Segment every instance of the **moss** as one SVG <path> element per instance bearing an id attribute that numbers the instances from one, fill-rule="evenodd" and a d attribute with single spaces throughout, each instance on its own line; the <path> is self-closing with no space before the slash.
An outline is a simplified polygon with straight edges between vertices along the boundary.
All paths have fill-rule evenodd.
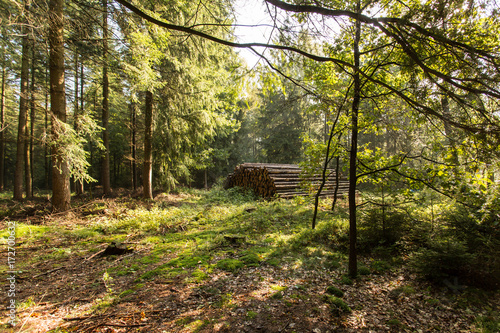
<path id="1" fill-rule="evenodd" d="M 223 259 L 218 262 L 217 262 L 216 266 L 217 268 L 231 272 L 236 272 L 245 265 L 242 261 L 236 259 L 226 258 L 228 259 Z"/>
<path id="2" fill-rule="evenodd" d="M 278 291 L 274 293 L 269 297 L 272 299 L 276 299 L 278 300 L 283 299 L 283 295 L 281 291 Z"/>
<path id="3" fill-rule="evenodd" d="M 338 316 L 345 313 L 349 313 L 352 311 L 351 309 L 341 298 L 330 295 L 324 295 L 324 300 L 325 302 L 330 304 L 331 306 L 331 311 L 333 315 Z"/>
<path id="4" fill-rule="evenodd" d="M 261 260 L 259 256 L 257 254 L 251 253 L 240 258 L 241 261 L 245 263 L 245 265 L 250 266 L 257 266 L 259 265 Z"/>
<path id="5" fill-rule="evenodd" d="M 334 286 L 329 286 L 328 288 L 327 286 L 326 292 L 330 294 L 341 298 L 342 297 L 344 296 L 344 292 L 338 288 Z"/>
<path id="6" fill-rule="evenodd" d="M 207 279 L 208 279 L 209 275 L 205 272 L 199 269 L 197 269 L 191 273 L 192 279 L 189 280 L 192 282 L 194 282 L 199 283 Z"/>

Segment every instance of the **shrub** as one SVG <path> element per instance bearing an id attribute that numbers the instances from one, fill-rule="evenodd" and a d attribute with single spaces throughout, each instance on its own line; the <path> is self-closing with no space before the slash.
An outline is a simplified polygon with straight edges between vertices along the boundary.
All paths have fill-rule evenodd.
<path id="1" fill-rule="evenodd" d="M 411 266 L 419 273 L 426 278 L 436 282 L 440 282 L 450 277 L 455 277 L 466 276 L 474 259 L 474 255 L 468 252 L 466 245 L 462 242 L 453 240 L 438 241 L 431 242 L 429 248 L 423 248 L 414 253 L 410 261 Z"/>
<path id="2" fill-rule="evenodd" d="M 363 212 L 359 224 L 359 248 L 361 251 L 370 252 L 375 248 L 381 246 L 388 246 L 396 244 L 404 235 L 408 234 L 410 228 L 414 226 L 414 222 L 406 212 L 388 209 L 384 212 L 379 208 L 377 207 Z"/>

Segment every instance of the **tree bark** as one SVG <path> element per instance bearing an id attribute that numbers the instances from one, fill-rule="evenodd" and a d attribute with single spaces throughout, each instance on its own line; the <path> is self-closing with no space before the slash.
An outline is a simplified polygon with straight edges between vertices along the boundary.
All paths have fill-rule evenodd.
<path id="1" fill-rule="evenodd" d="M 83 76 L 79 78 L 79 56 L 77 51 L 75 48 L 74 59 L 74 71 L 75 75 L 74 86 L 75 95 L 74 106 L 74 129 L 77 134 L 79 130 L 79 121 L 80 114 L 83 109 L 79 109 L 79 85 L 82 80 Z M 74 183 L 75 194 L 79 195 L 83 194 L 83 182 L 75 178 Z M 83 81 L 82 84 L 83 87 Z"/>
<path id="2" fill-rule="evenodd" d="M 45 188 L 50 190 L 51 178 L 50 160 L 49 153 L 49 148 L 47 142 L 44 145 L 44 167 L 45 175 L 44 179 L 45 183 Z M 44 132 L 44 136 L 46 136 L 49 130 L 48 120 L 49 116 L 49 87 L 48 89 L 49 83 L 49 77 L 48 68 L 46 68 L 45 79 L 46 88 L 45 97 L 45 115 Z"/>
<path id="3" fill-rule="evenodd" d="M 30 94 L 30 112 L 29 123 L 27 118 L 27 130 L 29 125 L 29 135 L 26 135 L 25 148 L 25 176 L 26 198 L 33 198 L 33 138 L 34 132 L 35 110 L 35 54 L 34 45 L 35 41 L 33 39 L 31 46 L 32 55 L 31 60 L 31 71 Z"/>
<path id="4" fill-rule="evenodd" d="M 132 187 L 134 191 L 137 189 L 137 175 L 136 152 L 136 105 L 133 101 L 130 106 L 131 108 L 131 181 Z"/>
<path id="5" fill-rule="evenodd" d="M 64 157 L 64 149 L 57 143 L 60 142 L 60 136 L 65 134 L 62 132 L 61 123 L 66 123 L 66 112 L 64 64 L 64 39 L 63 12 L 64 0 L 51 0 L 49 3 L 50 23 L 49 30 L 49 39 L 50 53 L 49 57 L 50 79 L 50 91 L 52 131 L 53 143 L 55 143 L 52 147 L 52 204 L 55 211 L 64 211 L 70 208 L 71 195 L 70 190 L 70 175 L 68 163 Z"/>
<path id="6" fill-rule="evenodd" d="M 111 195 L 110 172 L 109 126 L 109 89 L 108 66 L 107 62 L 108 46 L 108 26 L 107 17 L 108 13 L 107 8 L 107 0 L 102 0 L 103 10 L 103 83 L 103 95 L 102 110 L 103 144 L 105 148 L 102 164 L 102 182 L 104 195 L 107 196 Z"/>
<path id="7" fill-rule="evenodd" d="M 4 172 L 5 166 L 4 161 L 5 163 L 5 138 L 4 134 L 5 130 L 5 98 L 6 78 L 6 74 L 5 61 L 3 58 L 2 75 L 1 91 L 0 106 L 0 192 L 4 192 L 5 181 Z"/>
<path id="8" fill-rule="evenodd" d="M 83 58 L 80 62 L 80 107 L 79 111 L 82 116 L 84 113 L 84 67 Z M 81 194 L 85 193 L 85 186 L 84 181 L 80 181 L 78 182 L 77 183 L 77 193 Z"/>
<path id="9" fill-rule="evenodd" d="M 152 134 L 153 130 L 152 126 L 153 106 L 153 95 L 151 91 L 146 91 L 145 106 L 145 126 L 144 149 L 144 156 L 143 179 L 143 197 L 147 199 L 153 199 L 152 190 Z"/>
<path id="10" fill-rule="evenodd" d="M 14 191 L 13 196 L 14 200 L 23 200 L 23 177 L 25 157 L 26 141 L 26 135 L 27 127 L 26 129 L 28 106 L 28 92 L 29 70 L 29 53 L 30 47 L 27 34 L 28 34 L 26 26 L 22 26 L 22 53 L 21 66 L 20 89 L 20 97 L 19 108 L 18 125 L 17 142 L 16 159 L 14 179 Z M 29 0 L 25 0 L 25 10 L 28 11 L 29 4 Z"/>
<path id="11" fill-rule="evenodd" d="M 353 46 L 354 54 L 354 74 L 353 78 L 354 82 L 354 93 L 351 114 L 351 140 L 349 168 L 349 190 L 348 194 L 349 214 L 349 252 L 348 273 L 350 277 L 357 277 L 357 218 L 356 213 L 357 209 L 356 204 L 357 172 L 358 131 L 358 118 L 361 96 L 360 63 L 360 57 L 359 44 L 361 32 L 361 24 L 358 18 L 355 22 L 355 34 Z M 357 8 L 357 12 L 360 13 L 360 3 L 358 0 Z"/>

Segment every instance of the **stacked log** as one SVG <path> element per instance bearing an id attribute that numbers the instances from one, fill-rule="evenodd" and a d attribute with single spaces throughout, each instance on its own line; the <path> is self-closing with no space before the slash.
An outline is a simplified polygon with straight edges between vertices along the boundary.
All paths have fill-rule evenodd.
<path id="1" fill-rule="evenodd" d="M 283 198 L 289 198 L 297 196 L 304 196 L 316 193 L 322 181 L 321 170 L 316 174 L 310 175 L 306 175 L 299 166 L 291 164 L 248 163 L 244 163 L 235 167 L 234 172 L 227 177 L 225 184 L 225 188 L 229 188 L 237 186 L 253 189 L 254 193 L 260 196 L 268 198 L 277 196 Z M 323 196 L 333 196 L 335 192 L 335 171 L 330 169 L 327 172 L 327 178 L 321 194 Z M 338 195 L 348 192 L 348 181 L 344 178 L 340 177 L 339 182 Z"/>

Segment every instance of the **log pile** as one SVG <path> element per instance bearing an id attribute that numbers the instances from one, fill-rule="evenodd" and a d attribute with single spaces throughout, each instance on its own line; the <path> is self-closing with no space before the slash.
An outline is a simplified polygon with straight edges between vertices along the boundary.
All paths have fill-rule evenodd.
<path id="1" fill-rule="evenodd" d="M 305 175 L 299 166 L 291 164 L 248 163 L 244 163 L 235 167 L 234 172 L 227 177 L 224 187 L 229 188 L 237 186 L 253 189 L 254 193 L 260 196 L 268 198 L 272 197 L 289 198 L 297 196 L 304 196 L 316 193 L 322 180 L 321 171 L 313 175 Z M 328 177 L 322 191 L 321 196 L 333 196 L 335 192 L 335 171 L 329 169 L 327 173 Z M 341 177 L 339 181 L 338 195 L 348 192 L 348 181 Z"/>

